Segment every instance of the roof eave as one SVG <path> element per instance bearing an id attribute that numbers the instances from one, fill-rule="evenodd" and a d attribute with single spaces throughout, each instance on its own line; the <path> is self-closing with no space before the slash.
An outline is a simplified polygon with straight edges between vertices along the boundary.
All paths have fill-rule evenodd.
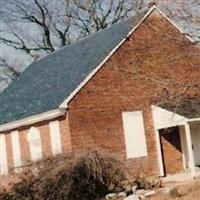
<path id="1" fill-rule="evenodd" d="M 20 120 L 15 121 L 0 125 L 0 133 L 10 131 L 19 128 L 35 124 L 40 122 L 45 121 L 51 120 L 65 115 L 66 113 L 66 109 L 64 108 L 58 108 L 60 109 L 56 109 L 39 114 L 34 115 Z"/>

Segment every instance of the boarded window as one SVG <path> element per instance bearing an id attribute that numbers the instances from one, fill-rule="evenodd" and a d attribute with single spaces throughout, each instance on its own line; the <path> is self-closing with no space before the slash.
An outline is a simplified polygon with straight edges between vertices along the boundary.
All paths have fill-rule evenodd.
<path id="1" fill-rule="evenodd" d="M 50 132 L 50 136 L 52 151 L 53 155 L 56 155 L 62 153 L 62 148 L 61 141 L 60 130 L 59 121 L 54 121 L 49 123 Z"/>
<path id="2" fill-rule="evenodd" d="M 143 116 L 141 111 L 138 111 L 134 112 L 123 112 L 122 115 L 123 121 L 124 133 L 126 148 L 127 158 L 135 158 L 147 156 L 147 151 L 145 135 L 143 119 Z"/>
<path id="3" fill-rule="evenodd" d="M 5 134 L 0 134 L 0 169 L 1 175 L 7 175 L 8 173 L 8 165 L 7 158 L 6 143 L 6 138 Z"/>
<path id="4" fill-rule="evenodd" d="M 27 138 L 29 145 L 31 157 L 31 160 L 34 161 L 40 160 L 42 157 L 42 151 L 41 142 L 40 135 L 40 131 L 34 127 L 33 127 L 28 131 Z"/>
<path id="5" fill-rule="evenodd" d="M 15 167 L 14 171 L 17 173 L 21 172 L 21 168 L 20 168 L 22 164 L 21 157 L 21 152 L 19 138 L 19 133 L 18 131 L 14 131 L 12 132 L 11 133 L 12 145 L 13 155 L 14 169 Z"/>

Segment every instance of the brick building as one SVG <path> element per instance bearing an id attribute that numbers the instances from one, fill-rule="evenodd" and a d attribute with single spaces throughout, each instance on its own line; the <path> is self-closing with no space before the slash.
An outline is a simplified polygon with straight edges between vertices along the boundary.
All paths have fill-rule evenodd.
<path id="1" fill-rule="evenodd" d="M 162 176 L 179 172 L 189 169 L 193 177 L 198 174 L 197 168 L 200 164 L 199 154 L 200 150 L 200 48 L 174 24 L 168 17 L 155 6 L 147 10 L 143 10 L 139 14 L 78 42 L 63 48 L 35 62 L 15 81 L 0 95 L 0 171 L 2 181 L 8 179 L 9 169 L 13 169 L 15 173 L 20 173 L 26 164 L 63 153 L 68 153 L 82 149 L 103 149 L 116 154 L 125 162 L 133 174 L 143 173 L 152 176 Z"/>

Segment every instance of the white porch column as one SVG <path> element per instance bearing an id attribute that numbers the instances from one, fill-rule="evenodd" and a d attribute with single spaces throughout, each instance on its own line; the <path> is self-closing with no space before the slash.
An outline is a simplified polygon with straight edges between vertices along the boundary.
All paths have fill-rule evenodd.
<path id="1" fill-rule="evenodd" d="M 189 123 L 186 123 L 185 126 L 186 139 L 188 151 L 189 160 L 189 164 L 191 172 L 192 177 L 195 177 L 195 165 L 193 151 L 192 147 L 191 132 L 190 128 Z"/>
<path id="2" fill-rule="evenodd" d="M 155 131 L 156 139 L 157 151 L 158 157 L 158 161 L 159 165 L 160 175 L 161 177 L 164 176 L 164 168 L 162 158 L 161 145 L 160 141 L 159 130 L 156 129 Z"/>

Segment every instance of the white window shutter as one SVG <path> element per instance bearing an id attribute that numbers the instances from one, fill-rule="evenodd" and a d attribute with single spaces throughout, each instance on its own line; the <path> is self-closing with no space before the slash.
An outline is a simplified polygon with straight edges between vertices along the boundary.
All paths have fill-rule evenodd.
<path id="1" fill-rule="evenodd" d="M 33 127 L 28 131 L 27 138 L 29 145 L 30 150 L 31 158 L 32 161 L 36 161 L 42 159 L 42 147 L 41 143 L 40 132 L 37 128 Z"/>
<path id="2" fill-rule="evenodd" d="M 0 134 L 0 174 L 3 175 L 7 175 L 8 173 L 8 168 L 7 153 L 6 142 L 6 138 L 5 134 Z"/>
<path id="3" fill-rule="evenodd" d="M 136 158 L 143 157 L 147 156 L 147 150 L 145 134 L 144 126 L 143 117 L 142 111 L 136 111 L 134 112 L 123 112 L 122 115 L 123 121 L 124 133 L 126 148 L 127 158 Z"/>
<path id="4" fill-rule="evenodd" d="M 50 136 L 51 144 L 52 152 L 54 156 L 58 154 L 62 153 L 61 137 L 60 130 L 60 126 L 59 121 L 53 121 L 49 123 L 50 132 Z"/>
<path id="5" fill-rule="evenodd" d="M 21 155 L 20 142 L 19 137 L 19 133 L 16 129 L 16 131 L 12 131 L 11 134 L 12 145 L 13 157 L 14 166 L 15 170 L 14 169 L 15 173 L 17 173 L 21 172 L 22 169 L 18 167 L 21 167 L 22 165 Z"/>

